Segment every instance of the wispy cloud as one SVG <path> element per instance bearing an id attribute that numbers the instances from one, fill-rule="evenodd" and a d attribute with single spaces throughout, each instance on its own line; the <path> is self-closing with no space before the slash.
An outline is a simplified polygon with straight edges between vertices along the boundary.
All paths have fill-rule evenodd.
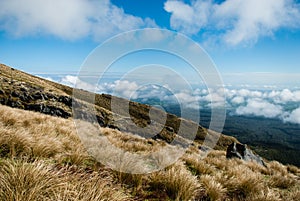
<path id="1" fill-rule="evenodd" d="M 260 37 L 267 36 L 273 36 L 274 32 L 281 28 L 299 28 L 300 24 L 300 5 L 293 0 L 226 0 L 219 4 L 211 0 L 195 0 L 188 4 L 178 0 L 168 0 L 165 4 L 164 9 L 172 14 L 170 22 L 172 28 L 181 32 L 188 34 L 197 34 L 205 29 L 206 32 L 209 32 L 209 40 L 214 38 L 219 42 L 224 43 L 231 46 L 251 44 L 255 43 Z"/>
<path id="2" fill-rule="evenodd" d="M 0 30 L 5 31 L 16 37 L 21 37 L 31 35 L 39 35 L 43 34 L 55 36 L 63 39 L 72 40 L 83 38 L 88 36 L 92 37 L 96 40 L 99 40 L 121 32 L 144 27 L 155 27 L 156 25 L 154 21 L 148 18 L 144 19 L 131 15 L 125 13 L 124 10 L 114 5 L 108 0 L 94 1 L 96 0 L 62 0 L 58 1 L 46 0 L 2 0 L 0 3 Z"/>

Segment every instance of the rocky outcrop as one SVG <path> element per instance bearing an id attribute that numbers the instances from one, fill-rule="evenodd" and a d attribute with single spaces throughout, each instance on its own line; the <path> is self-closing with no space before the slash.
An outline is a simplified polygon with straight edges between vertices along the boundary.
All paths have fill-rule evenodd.
<path id="1" fill-rule="evenodd" d="M 32 84 L 15 80 L 12 80 L 2 77 L 0 79 L 1 88 L 0 93 L 0 104 L 6 105 L 11 107 L 29 110 L 60 117 L 67 118 L 71 117 L 72 98 L 66 95 L 58 95 L 45 90 L 41 87 L 35 86 Z"/>
<path id="2" fill-rule="evenodd" d="M 253 153 L 247 146 L 247 145 L 242 144 L 234 142 L 228 146 L 226 154 L 226 158 L 238 158 L 245 161 L 250 161 L 255 162 L 261 165 L 265 166 L 265 164 L 261 157 Z"/>

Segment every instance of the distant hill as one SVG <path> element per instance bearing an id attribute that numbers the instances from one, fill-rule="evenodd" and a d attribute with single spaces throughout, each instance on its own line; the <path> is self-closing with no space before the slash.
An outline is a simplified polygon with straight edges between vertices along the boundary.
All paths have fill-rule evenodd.
<path id="1" fill-rule="evenodd" d="M 206 135 L 214 135 L 214 133 L 191 121 L 179 118 L 174 115 L 167 114 L 167 121 L 160 133 L 141 133 L 130 127 L 128 117 L 124 117 L 121 109 L 118 114 L 113 114 L 111 107 L 111 95 L 95 94 L 82 90 L 76 90 L 79 94 L 78 99 L 72 100 L 73 88 L 33 76 L 1 64 L 0 72 L 0 200 L 7 200 L 102 200 L 228 200 L 299 200 L 300 194 L 300 170 L 293 165 L 285 166 L 276 161 L 266 162 L 266 168 L 253 162 L 247 162 L 237 159 L 226 159 L 226 147 L 237 139 L 222 134 L 216 146 L 203 160 L 199 156 L 204 151 L 199 149 Z M 181 121 L 187 127 L 197 126 L 198 130 L 195 140 L 182 157 L 174 164 L 159 171 L 147 174 L 131 174 L 119 172 L 106 167 L 89 154 L 76 132 L 74 118 L 83 123 L 94 126 L 116 146 L 134 153 L 141 152 L 151 152 L 167 145 L 177 149 L 182 145 L 168 145 L 176 136 Z M 152 108 L 148 105 L 144 105 L 114 97 L 119 100 L 121 104 L 130 104 L 130 119 L 140 126 L 150 125 L 150 129 L 156 130 L 160 122 L 154 123 L 150 122 L 149 111 L 164 115 L 162 111 Z M 78 111 L 72 111 L 73 104 L 78 107 Z M 145 168 L 139 166 L 131 168 Z M 113 119 L 117 115 L 119 119 Z"/>

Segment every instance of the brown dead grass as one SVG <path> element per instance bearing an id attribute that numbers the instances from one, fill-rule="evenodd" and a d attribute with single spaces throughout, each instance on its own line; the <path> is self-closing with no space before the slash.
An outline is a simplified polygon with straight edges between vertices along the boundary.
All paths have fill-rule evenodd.
<path id="1" fill-rule="evenodd" d="M 152 189 L 160 189 L 164 191 L 168 194 L 171 199 L 176 200 L 189 200 L 193 199 L 196 195 L 199 188 L 200 187 L 196 177 L 191 174 L 181 162 L 175 164 L 171 167 L 153 174 L 150 177 L 150 185 Z"/>
<path id="2" fill-rule="evenodd" d="M 242 200 L 253 201 L 260 200 L 264 201 L 291 200 L 299 200 L 300 190 L 299 168 L 290 165 L 285 166 L 275 161 L 267 162 L 267 168 L 251 162 L 246 162 L 236 159 L 227 160 L 224 151 L 212 151 L 202 160 L 199 155 L 200 151 L 196 147 L 192 148 L 180 159 L 176 163 L 151 174 L 133 174 L 115 171 L 105 167 L 89 155 L 78 136 L 72 119 L 63 119 L 26 111 L 0 106 L 0 200 L 61 200 L 65 201 L 74 200 L 181 200 Z M 99 128 L 102 134 L 113 144 L 117 147 L 133 153 L 139 152 L 143 153 L 154 152 L 166 146 L 165 143 L 147 139 L 128 133 L 106 128 Z M 120 156 L 120 162 L 128 169 L 140 169 L 145 168 L 140 164 L 130 160 L 127 155 Z M 169 160 L 161 155 L 155 155 L 161 164 L 168 164 Z M 101 153 L 100 157 L 112 157 L 107 153 Z"/>
<path id="3" fill-rule="evenodd" d="M 53 165 L 48 165 L 40 161 L 31 162 L 11 160 L 10 159 L 1 162 L 0 177 L 0 181 L 1 185 L 0 190 L 0 196 L 1 200 L 29 201 L 36 200 L 80 200 L 84 201 L 93 200 L 113 200 L 124 201 L 132 199 L 123 193 L 119 185 L 114 184 L 112 179 L 103 172 L 88 174 L 79 170 L 68 168 L 58 170 L 53 167 Z"/>

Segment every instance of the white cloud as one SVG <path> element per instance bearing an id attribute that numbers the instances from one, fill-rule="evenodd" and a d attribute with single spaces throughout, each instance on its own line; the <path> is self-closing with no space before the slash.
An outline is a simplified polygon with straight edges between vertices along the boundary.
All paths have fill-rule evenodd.
<path id="1" fill-rule="evenodd" d="M 273 104 L 261 99 L 249 99 L 246 106 L 241 106 L 236 109 L 236 114 L 241 115 L 250 115 L 261 116 L 269 118 L 273 118 L 277 117 L 283 113 L 282 108 L 281 106 Z"/>
<path id="2" fill-rule="evenodd" d="M 134 99 L 138 97 L 138 95 L 137 91 L 140 87 L 136 82 L 132 82 L 127 80 L 117 80 L 113 82 L 103 83 L 99 86 L 98 87 L 98 93 L 106 93 L 111 94 L 115 96 L 122 97 L 128 99 Z"/>
<path id="3" fill-rule="evenodd" d="M 293 110 L 291 113 L 284 117 L 283 118 L 284 121 L 287 122 L 295 123 L 300 124 L 300 108 L 296 108 L 298 109 Z"/>
<path id="4" fill-rule="evenodd" d="M 242 44 L 251 44 L 256 42 L 260 37 L 267 36 L 273 36 L 274 32 L 281 28 L 291 28 L 300 26 L 300 16 L 299 5 L 293 0 L 227 0 L 219 4 L 215 3 L 211 0 L 194 0 L 190 5 L 178 0 L 168 0 L 165 4 L 165 10 L 171 13 L 171 27 L 176 30 L 186 33 L 193 34 L 199 33 L 204 27 L 213 33 L 217 32 L 221 33 L 217 36 L 210 33 L 206 34 L 209 36 L 208 40 L 215 38 L 228 45 L 234 46 Z"/>
<path id="5" fill-rule="evenodd" d="M 280 91 L 276 90 L 271 91 L 268 95 L 267 93 L 267 97 L 273 100 L 274 102 L 284 104 L 282 103 L 295 102 L 299 102 L 300 100 L 300 91 L 292 91 L 288 89 L 284 89 Z"/>
<path id="6" fill-rule="evenodd" d="M 122 97 L 130 99 L 131 98 L 137 98 L 135 93 L 139 88 L 139 87 L 136 82 L 130 82 L 126 80 L 116 80 L 112 86 L 112 87 L 114 94 L 122 96 Z"/>
<path id="7" fill-rule="evenodd" d="M 177 30 L 183 33 L 190 34 L 195 34 L 199 32 L 201 28 L 205 26 L 207 24 L 209 12 L 211 7 L 211 2 L 209 1 L 194 1 L 193 0 L 192 5 L 185 4 L 184 2 L 180 1 L 174 1 L 169 0 L 164 4 L 164 9 L 168 12 L 172 13 L 170 21 L 171 25 L 172 28 Z"/>
<path id="8" fill-rule="evenodd" d="M 63 77 L 60 82 L 60 83 L 71 87 L 75 87 L 79 89 L 82 89 L 94 92 L 99 90 L 100 89 L 96 86 L 89 83 L 83 81 L 78 78 L 77 76 L 68 75 L 64 77 Z"/>
<path id="9" fill-rule="evenodd" d="M 99 40 L 117 33 L 143 27 L 156 26 L 154 21 L 137 17 L 124 13 L 123 9 L 117 7 L 108 0 L 102 0 L 98 1 L 94 0 L 62 0 L 58 1 L 46 0 L 0 0 L 0 30 L 3 30 L 17 37 L 21 37 L 31 35 L 38 35 L 43 34 L 52 35 L 63 39 L 72 40 L 82 38 L 88 36 L 92 36 L 94 39 Z"/>
<path id="10" fill-rule="evenodd" d="M 174 94 L 174 96 L 178 102 L 182 104 L 182 106 L 189 108 L 198 109 L 200 108 L 199 99 L 196 95 L 195 97 L 194 95 L 187 92 L 181 91 L 181 92 Z"/>
<path id="11" fill-rule="evenodd" d="M 245 102 L 245 101 L 244 97 L 239 96 L 235 96 L 231 101 L 231 103 L 237 104 L 241 104 Z"/>

